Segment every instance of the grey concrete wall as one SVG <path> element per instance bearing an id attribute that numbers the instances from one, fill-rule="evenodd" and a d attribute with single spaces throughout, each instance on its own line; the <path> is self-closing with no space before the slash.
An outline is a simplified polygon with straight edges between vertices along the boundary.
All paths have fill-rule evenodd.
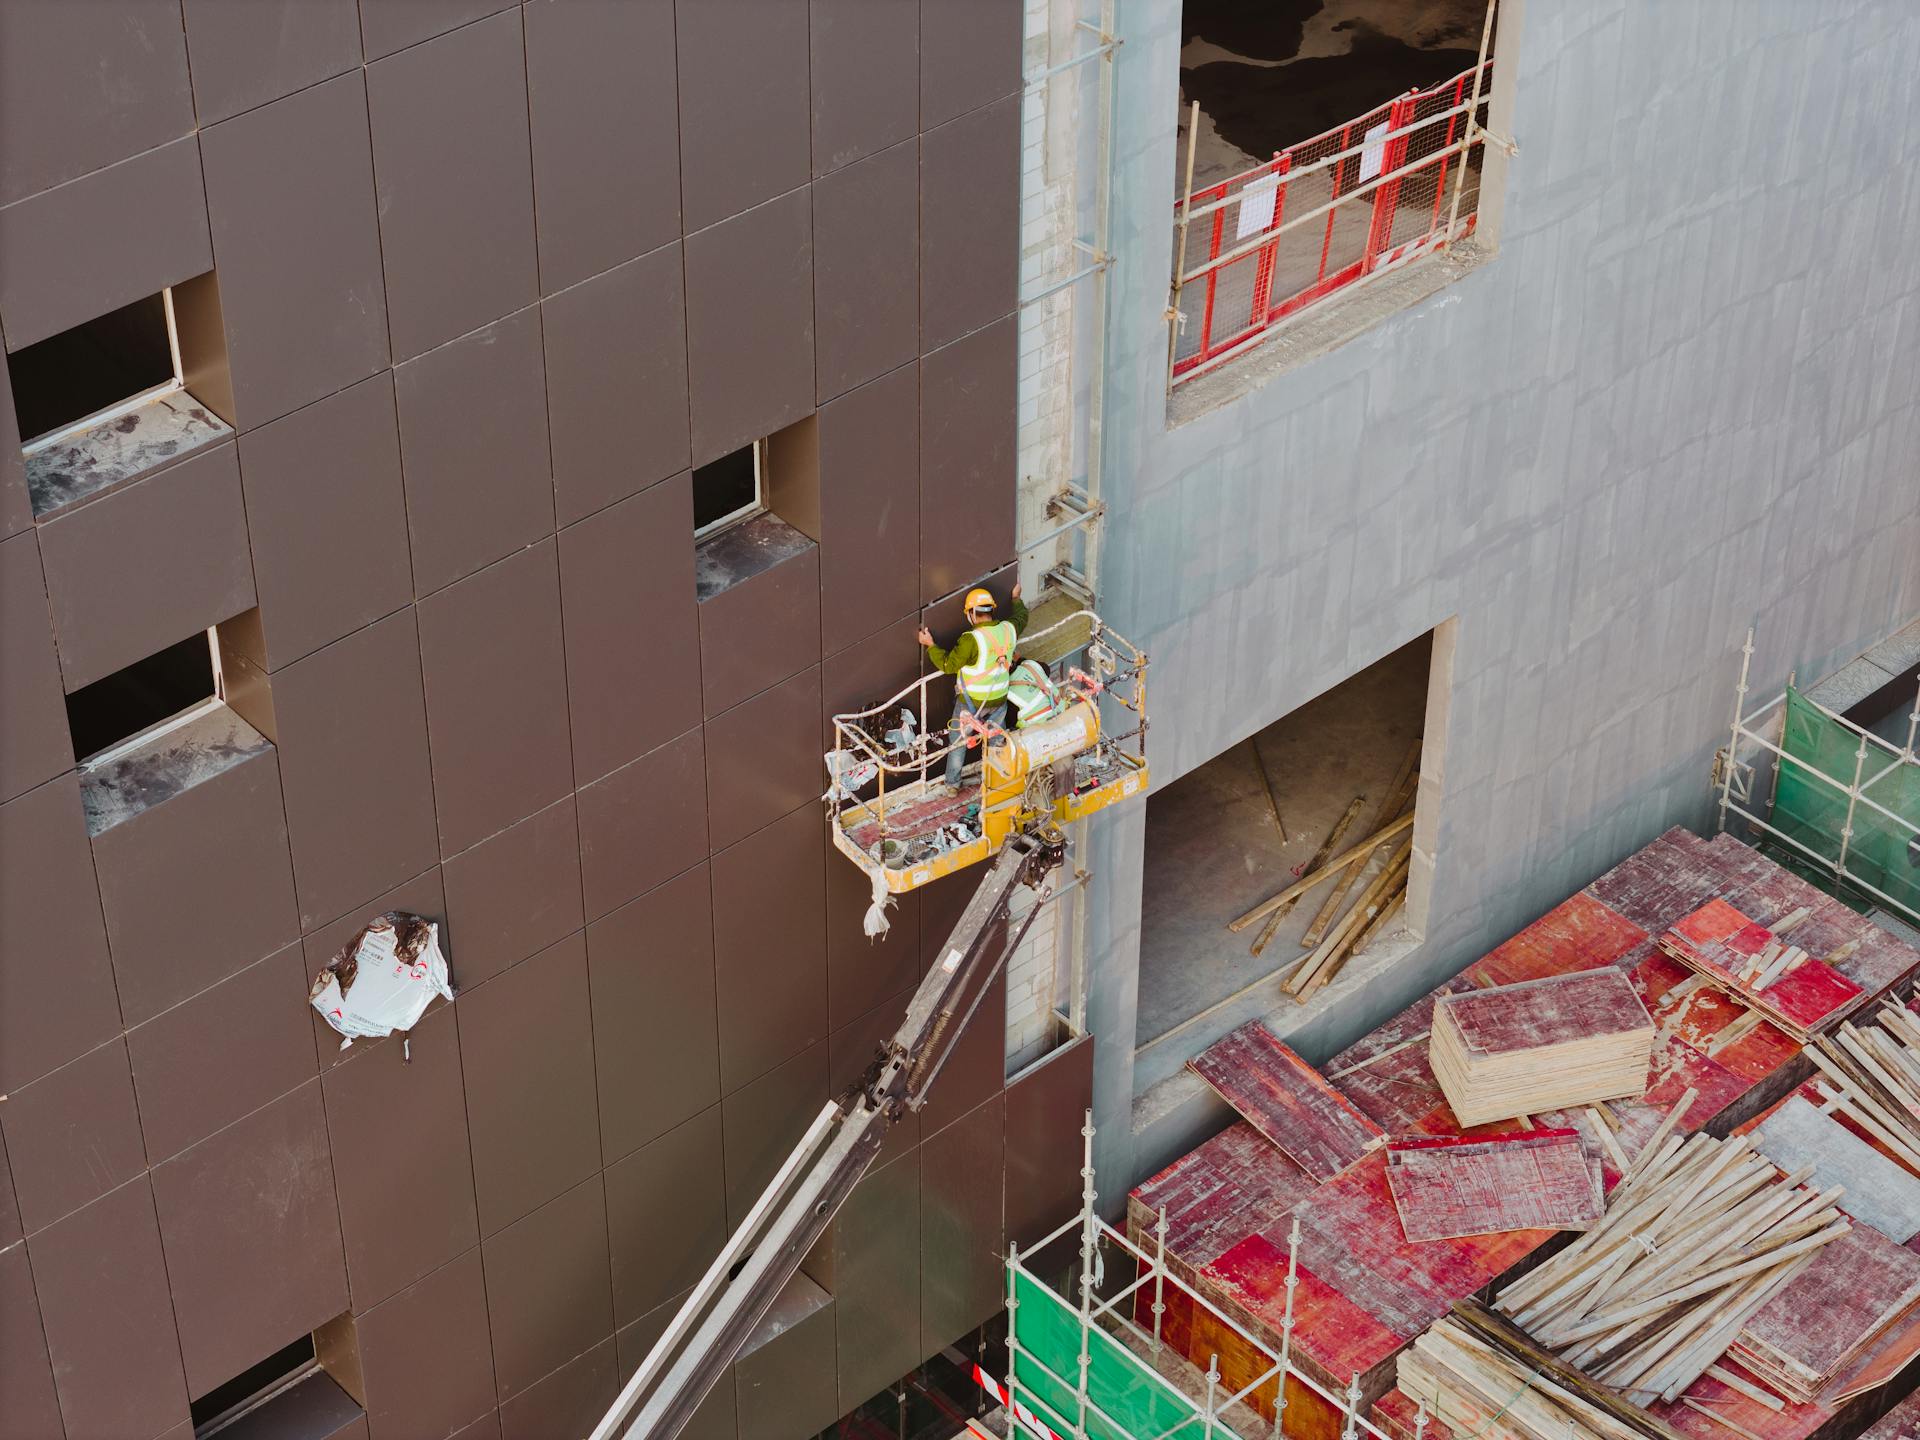
<path id="1" fill-rule="evenodd" d="M 1709 825 L 1708 767 L 1725 730 L 1745 629 L 1758 626 L 1757 687 L 1823 671 L 1920 609 L 1920 269 L 1911 256 L 1919 212 L 1920 9 L 1903 0 L 1528 0 L 1519 24 L 1513 160 L 1499 253 L 1455 286 L 1195 421 L 1168 431 L 1163 394 L 1179 27 L 1173 0 L 1123 0 L 1114 186 L 1116 231 L 1102 611 L 1154 656 L 1153 766 L 1162 785 L 1440 621 L 1459 618 L 1433 899 L 1424 946 L 1371 984 L 1336 985 L 1297 1042 L 1320 1056 L 1458 969 L 1672 822 Z M 1128 1138 L 1144 810 L 1133 806 L 1096 827 L 1089 934 L 1102 1196 L 1115 1204 L 1149 1159 Z"/>

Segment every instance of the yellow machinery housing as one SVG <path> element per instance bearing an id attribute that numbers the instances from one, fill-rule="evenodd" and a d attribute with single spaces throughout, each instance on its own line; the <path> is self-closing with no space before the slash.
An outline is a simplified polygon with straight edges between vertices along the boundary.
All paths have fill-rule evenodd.
<path id="1" fill-rule="evenodd" d="M 1022 639 L 1021 653 L 1050 653 L 1067 708 L 1050 719 L 1014 730 L 973 726 L 982 757 L 955 792 L 939 778 L 953 743 L 943 728 L 927 732 L 929 698 L 937 703 L 954 682 L 944 674 L 925 675 L 880 706 L 835 717 L 835 749 L 827 755 L 832 835 L 835 845 L 868 875 L 877 892 L 904 893 L 997 854 L 1010 836 L 1074 822 L 1147 789 L 1145 682 L 1146 657 L 1087 610 L 1079 610 Z M 1103 709 L 1118 731 L 1103 723 Z M 1069 664 L 1084 656 L 1085 669 Z"/>

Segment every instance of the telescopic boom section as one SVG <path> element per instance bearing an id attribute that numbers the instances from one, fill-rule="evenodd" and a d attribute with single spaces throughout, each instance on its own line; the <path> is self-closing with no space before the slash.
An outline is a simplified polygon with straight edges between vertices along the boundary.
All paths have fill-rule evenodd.
<path id="1" fill-rule="evenodd" d="M 1018 886 L 1038 887 L 1064 859 L 1064 837 L 1053 834 L 1011 837 L 1002 849 L 933 966 L 915 993 L 902 1024 L 858 1083 L 823 1109 L 590 1436 L 592 1440 L 673 1440 L 730 1364 L 855 1185 L 872 1165 L 889 1130 L 903 1116 L 919 1108 L 980 1003 L 1040 908 L 1031 906 L 1016 920 L 1011 911 Z"/>

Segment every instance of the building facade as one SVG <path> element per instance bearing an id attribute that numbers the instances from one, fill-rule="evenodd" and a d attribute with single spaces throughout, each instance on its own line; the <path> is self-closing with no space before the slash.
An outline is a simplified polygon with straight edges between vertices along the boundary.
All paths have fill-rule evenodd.
<path id="1" fill-rule="evenodd" d="M 0 860 L 0 1434 L 181 1438 L 263 1380 L 250 1369 L 307 1342 L 350 1403 L 329 1422 L 374 1439 L 585 1434 L 814 1112 L 865 1067 L 968 895 L 959 877 L 898 908 L 884 943 L 862 936 L 865 883 L 827 847 L 819 800 L 828 716 L 913 679 L 920 622 L 950 631 L 966 586 L 1011 583 L 1014 501 L 1021 12 L 1018 1 L 274 0 L 23 0 L 0 7 L 0 309 L 10 380 L 0 455 Z M 701 1412 L 700 1434 L 795 1435 L 816 1432 L 997 1311 L 1003 1238 L 1072 1205 L 1087 1050 L 1065 1050 L 1009 1089 L 999 1026 L 983 1023 L 782 1302 L 777 1337 L 756 1344 Z M 456 987 L 407 1037 L 340 1046 L 307 1004 L 308 982 L 369 918 L 396 909 L 438 922 Z M 145 731 L 150 675 L 184 654 L 207 672 L 191 724 Z M 158 380 L 99 358 L 148 319 L 163 339 Z M 748 475 L 747 504 L 702 492 Z M 747 518 L 697 537 L 714 506 Z"/>

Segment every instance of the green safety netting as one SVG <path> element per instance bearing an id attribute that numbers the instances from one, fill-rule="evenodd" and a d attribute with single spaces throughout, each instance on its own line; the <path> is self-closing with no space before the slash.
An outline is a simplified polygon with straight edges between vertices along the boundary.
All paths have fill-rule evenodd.
<path id="1" fill-rule="evenodd" d="M 1080 1422 L 1078 1383 L 1082 1328 L 1076 1308 L 1024 1270 L 1014 1271 L 1017 1305 L 1009 1315 L 1017 1345 L 1014 1370 L 1018 1398 L 1062 1437 L 1076 1433 Z M 1204 1428 L 1196 1406 L 1096 1324 L 1087 1328 L 1089 1358 L 1085 1434 L 1095 1440 L 1149 1440 L 1172 1433 L 1175 1440 L 1199 1436 Z"/>
<path id="2" fill-rule="evenodd" d="M 1853 784 L 1859 760 L 1860 735 L 1790 689 L 1787 694 L 1782 748 L 1788 755 L 1838 782 L 1836 789 L 1795 763 L 1781 762 L 1771 824 L 1825 860 L 1838 860 L 1849 807 L 1847 788 Z M 1920 765 L 1901 764 L 1864 791 L 1877 804 L 1908 822 L 1903 825 L 1867 805 L 1855 805 L 1845 863 L 1846 870 L 1910 911 L 1920 911 L 1920 852 L 1914 848 L 1914 828 L 1920 828 Z M 1884 747 L 1868 741 L 1862 781 L 1886 769 L 1895 757 Z"/>

